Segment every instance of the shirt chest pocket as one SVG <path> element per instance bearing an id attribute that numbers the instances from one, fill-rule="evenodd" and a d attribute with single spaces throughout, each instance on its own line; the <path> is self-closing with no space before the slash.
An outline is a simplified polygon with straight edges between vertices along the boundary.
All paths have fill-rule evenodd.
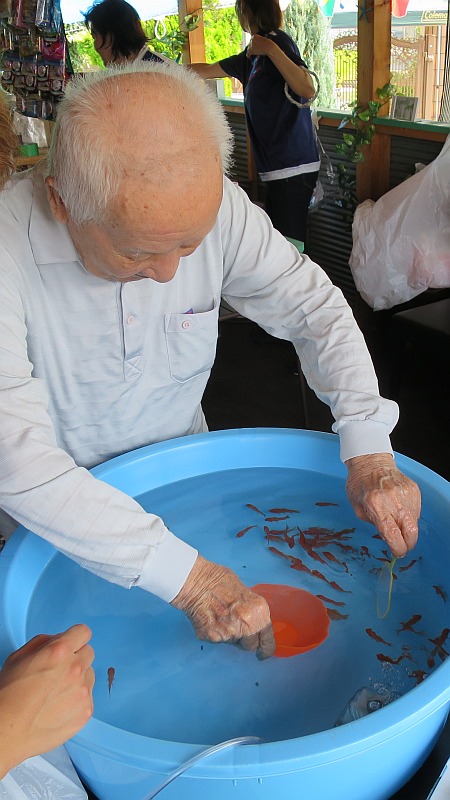
<path id="1" fill-rule="evenodd" d="M 218 318 L 219 306 L 217 305 L 209 312 L 182 314 L 165 314 L 165 336 L 170 374 L 173 380 L 182 383 L 211 369 L 215 358 L 218 330 Z"/>

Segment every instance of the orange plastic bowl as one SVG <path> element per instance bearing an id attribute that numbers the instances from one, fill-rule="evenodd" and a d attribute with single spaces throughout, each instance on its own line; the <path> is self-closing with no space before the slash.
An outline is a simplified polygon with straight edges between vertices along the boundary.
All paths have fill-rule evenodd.
<path id="1" fill-rule="evenodd" d="M 330 621 L 325 605 L 318 597 L 304 590 L 292 586 L 275 584 L 259 584 L 251 587 L 254 592 L 264 597 L 269 604 L 274 631 L 276 644 L 275 656 L 282 657 L 288 657 L 300 654 L 319 646 L 327 637 Z"/>

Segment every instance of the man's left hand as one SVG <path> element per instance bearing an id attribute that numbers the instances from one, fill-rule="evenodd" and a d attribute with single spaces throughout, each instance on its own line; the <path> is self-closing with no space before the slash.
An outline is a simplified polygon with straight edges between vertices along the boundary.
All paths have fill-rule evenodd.
<path id="1" fill-rule="evenodd" d="M 348 477 L 346 487 L 348 496 L 356 514 L 360 519 L 372 523 L 389 546 L 394 557 L 402 557 L 416 545 L 418 537 L 418 521 L 421 509 L 421 497 L 418 485 L 406 476 L 397 468 L 391 455 L 387 453 L 360 456 L 349 459 L 346 463 L 348 470 Z"/>

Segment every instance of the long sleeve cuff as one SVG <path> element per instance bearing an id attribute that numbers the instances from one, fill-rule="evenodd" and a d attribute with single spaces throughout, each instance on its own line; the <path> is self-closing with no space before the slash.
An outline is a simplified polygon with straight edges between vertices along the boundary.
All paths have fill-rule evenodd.
<path id="1" fill-rule="evenodd" d="M 135 585 L 156 595 L 167 602 L 171 602 L 179 592 L 184 584 L 196 560 L 198 551 L 174 535 L 167 529 L 163 540 L 147 560 L 138 580 Z"/>
<path id="2" fill-rule="evenodd" d="M 387 453 L 394 454 L 390 440 L 388 427 L 380 423 L 365 420 L 363 421 L 351 421 L 333 424 L 333 430 L 340 435 L 340 458 L 344 462 L 351 458 L 358 456 L 379 453 Z"/>

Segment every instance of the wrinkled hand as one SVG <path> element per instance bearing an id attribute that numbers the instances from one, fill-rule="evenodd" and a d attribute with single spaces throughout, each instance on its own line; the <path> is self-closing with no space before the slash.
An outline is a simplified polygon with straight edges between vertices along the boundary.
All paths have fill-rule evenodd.
<path id="1" fill-rule="evenodd" d="M 249 58 L 253 56 L 262 55 L 270 56 L 273 51 L 274 46 L 277 46 L 272 40 L 266 37 L 262 36 L 258 34 L 254 34 L 251 39 L 247 47 L 247 57 Z"/>
<path id="2" fill-rule="evenodd" d="M 258 659 L 262 660 L 271 656 L 275 650 L 275 643 L 269 608 L 266 600 L 246 587 L 234 573 L 229 569 L 206 560 L 199 555 L 183 587 L 171 604 L 185 613 L 190 620 L 198 639 L 214 642 L 224 642 L 233 644 L 244 650 L 255 651 Z"/>
<path id="3" fill-rule="evenodd" d="M 63 633 L 51 636 L 43 634 L 35 637 L 8 657 L 0 673 L 0 777 L 4 776 L 10 769 L 29 757 L 47 752 L 65 742 L 87 723 L 93 712 L 92 690 L 95 678 L 91 665 L 94 657 L 93 648 L 87 644 L 91 637 L 91 630 L 86 625 L 75 625 Z"/>
<path id="4" fill-rule="evenodd" d="M 421 509 L 421 497 L 419 488 L 416 483 L 400 472 L 390 454 L 383 453 L 356 457 L 347 461 L 348 477 L 346 486 L 349 499 L 358 517 L 373 524 L 391 549 L 393 556 L 402 557 L 416 545 L 418 537 L 418 521 Z"/>

